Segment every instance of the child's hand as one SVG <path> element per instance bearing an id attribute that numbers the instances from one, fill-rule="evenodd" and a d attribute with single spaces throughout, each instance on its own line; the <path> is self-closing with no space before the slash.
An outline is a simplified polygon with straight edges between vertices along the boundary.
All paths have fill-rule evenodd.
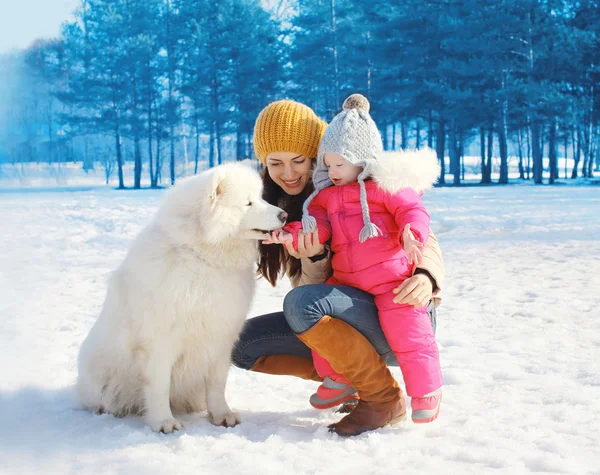
<path id="1" fill-rule="evenodd" d="M 262 242 L 264 244 L 283 244 L 289 241 L 293 240 L 293 235 L 289 233 L 282 230 L 275 230 L 270 233 L 266 233 L 265 238 Z"/>
<path id="2" fill-rule="evenodd" d="M 421 250 L 423 247 L 422 243 L 416 239 L 410 228 L 410 224 L 407 224 L 403 231 L 403 243 L 404 249 L 408 257 L 410 263 L 417 265 L 421 262 L 422 256 Z"/>

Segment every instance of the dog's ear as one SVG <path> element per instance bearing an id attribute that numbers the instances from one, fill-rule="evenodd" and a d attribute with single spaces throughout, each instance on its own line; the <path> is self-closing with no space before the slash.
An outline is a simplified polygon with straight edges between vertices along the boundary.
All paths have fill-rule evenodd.
<path id="1" fill-rule="evenodd" d="M 224 181 L 225 177 L 219 173 L 215 173 L 212 178 L 210 184 L 210 201 L 212 206 L 217 202 L 219 197 L 221 196 L 224 191 Z"/>

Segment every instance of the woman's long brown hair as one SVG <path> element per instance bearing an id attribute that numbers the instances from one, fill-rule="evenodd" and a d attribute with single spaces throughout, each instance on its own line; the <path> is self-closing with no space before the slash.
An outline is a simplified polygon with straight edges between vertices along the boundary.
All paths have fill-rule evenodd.
<path id="1" fill-rule="evenodd" d="M 268 280 L 272 286 L 276 285 L 279 275 L 287 269 L 289 269 L 289 276 L 293 277 L 301 272 L 301 264 L 300 260 L 290 256 L 282 245 L 266 245 L 259 242 L 259 248 L 260 254 L 257 273 Z M 273 181 L 265 167 L 261 174 L 264 188 L 263 195 L 264 200 L 273 205 L 278 206 L 288 213 L 288 217 L 287 222 L 298 221 L 302 220 L 302 207 L 304 202 L 312 192 L 314 187 L 311 179 L 300 194 L 293 196 L 288 195 L 282 188 Z"/>

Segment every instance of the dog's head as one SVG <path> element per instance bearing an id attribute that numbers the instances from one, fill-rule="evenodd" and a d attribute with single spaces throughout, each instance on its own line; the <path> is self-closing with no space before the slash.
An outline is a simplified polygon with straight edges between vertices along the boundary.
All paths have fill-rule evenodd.
<path id="1" fill-rule="evenodd" d="M 262 199 L 263 186 L 259 174 L 247 165 L 236 163 L 230 163 L 213 168 L 198 175 L 181 180 L 168 192 L 159 213 L 163 225 L 171 235 L 176 232 L 177 240 L 189 243 L 200 241 L 215 243 L 228 239 L 262 239 L 265 233 L 283 226 L 288 215 L 281 209 L 268 203 Z"/>

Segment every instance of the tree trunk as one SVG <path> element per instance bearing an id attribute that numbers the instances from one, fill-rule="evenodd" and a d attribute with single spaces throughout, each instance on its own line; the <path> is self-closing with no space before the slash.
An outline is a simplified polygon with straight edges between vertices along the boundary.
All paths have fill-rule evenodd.
<path id="1" fill-rule="evenodd" d="M 487 149 L 486 173 L 485 184 L 491 184 L 491 178 L 493 166 L 493 155 L 494 135 L 493 124 L 491 124 L 488 130 Z"/>
<path id="2" fill-rule="evenodd" d="M 505 134 L 504 127 L 501 128 L 498 134 L 499 141 L 500 157 L 500 163 L 499 184 L 508 184 L 508 159 L 507 142 L 507 138 Z"/>
<path id="3" fill-rule="evenodd" d="M 222 136 L 221 125 L 219 121 L 216 121 L 215 126 L 216 144 L 217 158 L 217 162 L 219 165 L 223 164 L 224 160 L 222 148 Z"/>
<path id="4" fill-rule="evenodd" d="M 507 139 L 506 118 L 503 112 L 502 116 L 502 120 L 500 129 L 498 133 L 499 143 L 500 159 L 500 163 L 499 184 L 508 184 L 508 154 Z"/>
<path id="5" fill-rule="evenodd" d="M 150 180 L 150 184 L 151 188 L 156 188 L 157 185 L 154 179 L 154 174 L 153 151 L 152 146 L 153 142 L 152 125 L 153 95 L 150 60 L 149 57 L 146 61 L 146 69 L 147 73 L 146 78 L 146 85 L 148 89 L 147 104 L 147 130 L 148 152 L 148 160 Z"/>
<path id="6" fill-rule="evenodd" d="M 152 146 L 152 133 L 150 129 L 148 132 L 149 137 L 148 138 L 148 148 L 149 162 L 149 166 L 150 184 L 151 188 L 155 188 L 158 186 L 157 185 L 154 179 L 154 165 L 153 161 L 154 161 Z"/>
<path id="7" fill-rule="evenodd" d="M 331 0 L 331 18 L 333 47 L 332 49 L 333 53 L 334 67 L 334 85 L 335 89 L 334 98 L 335 98 L 334 111 L 338 111 L 340 107 L 340 102 L 339 95 L 340 91 L 339 80 L 338 54 L 337 41 L 337 26 L 335 4 L 335 0 Z"/>
<path id="8" fill-rule="evenodd" d="M 199 128 L 199 119 L 197 113 L 195 116 L 195 144 L 194 165 L 194 174 L 197 174 L 198 170 L 199 154 L 200 147 L 199 138 L 200 133 Z"/>
<path id="9" fill-rule="evenodd" d="M 171 21 L 171 15 L 173 14 L 171 2 L 169 0 L 166 4 L 168 9 L 165 22 L 167 37 L 166 54 L 168 93 L 168 115 L 169 129 L 170 159 L 169 163 L 170 175 L 170 182 L 173 186 L 176 180 L 175 161 L 175 138 L 176 106 L 174 95 L 174 89 L 175 71 L 176 67 L 173 48 Z"/>
<path id="10" fill-rule="evenodd" d="M 593 172 L 595 171 L 600 172 L 600 127 L 596 127 L 596 132 L 594 133 L 594 137 L 596 137 L 595 142 L 593 153 L 594 158 L 593 162 L 596 163 L 596 168 L 591 170 L 593 177 Z"/>
<path id="11" fill-rule="evenodd" d="M 481 167 L 480 165 L 481 171 L 481 182 L 482 184 L 486 183 L 485 179 L 486 175 L 486 139 L 485 128 L 482 126 L 480 126 L 480 147 Z"/>
<path id="12" fill-rule="evenodd" d="M 518 143 L 519 165 L 518 164 L 519 171 L 519 177 L 522 181 L 525 177 L 524 172 L 523 158 L 522 137 L 522 129 L 518 129 Z"/>
<path id="13" fill-rule="evenodd" d="M 213 168 L 215 165 L 215 149 L 214 145 L 215 139 L 215 129 L 214 120 L 210 120 L 209 137 L 209 168 Z"/>
<path id="14" fill-rule="evenodd" d="M 592 108 L 589 113 L 589 121 L 587 145 L 588 152 L 587 171 L 587 178 L 593 178 L 594 176 L 593 172 L 594 172 L 595 145 L 596 139 L 595 135 L 594 118 L 594 113 Z M 593 96 L 593 89 L 592 91 L 592 98 Z"/>
<path id="15" fill-rule="evenodd" d="M 464 147 L 463 134 L 461 133 L 459 134 L 458 145 L 458 154 L 460 162 L 461 172 L 461 178 L 464 183 L 465 177 L 465 173 L 464 152 Z"/>
<path id="16" fill-rule="evenodd" d="M 421 139 L 420 135 L 421 135 L 420 121 L 417 117 L 416 123 L 415 138 L 415 147 L 417 150 L 420 149 L 421 145 Z"/>
<path id="17" fill-rule="evenodd" d="M 134 189 L 141 189 L 142 161 L 141 155 L 140 140 L 138 133 L 139 131 L 136 131 L 134 138 Z"/>
<path id="18" fill-rule="evenodd" d="M 526 130 L 527 144 L 527 158 L 526 179 L 528 180 L 530 179 L 531 167 L 531 142 L 530 129 L 529 122 L 528 120 L 528 125 Z"/>
<path id="19" fill-rule="evenodd" d="M 582 169 L 582 176 L 587 178 L 588 174 L 589 151 L 590 147 L 590 138 L 587 114 L 584 118 L 583 130 L 581 135 L 580 135 L 582 143 L 583 164 Z"/>
<path id="20" fill-rule="evenodd" d="M 388 125 L 385 121 L 382 126 L 383 128 L 383 132 L 382 136 L 383 140 L 383 148 L 384 150 L 388 150 Z"/>
<path id="21" fill-rule="evenodd" d="M 556 133 L 556 126 L 557 128 L 556 118 L 553 118 L 551 121 L 549 133 L 549 140 L 548 144 L 549 148 L 548 152 L 549 158 L 549 184 L 554 184 L 558 176 L 557 146 Z"/>
<path id="22" fill-rule="evenodd" d="M 154 169 L 152 143 L 153 143 L 152 128 L 152 123 L 151 116 L 152 118 L 151 109 L 151 101 L 148 106 L 148 121 L 147 125 L 148 129 L 148 138 L 147 136 L 148 144 L 148 151 L 149 171 L 151 188 L 156 188 L 156 184 L 154 178 Z"/>
<path id="23" fill-rule="evenodd" d="M 501 118 L 498 136 L 499 136 L 500 165 L 499 182 L 501 184 L 508 184 L 508 129 L 507 125 L 508 107 L 508 100 L 506 94 L 506 71 L 502 71 L 502 87 L 503 95 L 501 110 Z"/>
<path id="24" fill-rule="evenodd" d="M 370 31 L 367 31 L 366 36 L 366 52 L 367 74 L 367 98 L 370 102 L 371 98 L 371 76 L 372 72 L 371 67 L 370 41 L 371 36 Z"/>
<path id="25" fill-rule="evenodd" d="M 169 119 L 169 135 L 170 157 L 169 163 L 170 177 L 170 184 L 174 185 L 176 180 L 175 165 L 175 124 L 174 126 L 175 118 L 175 106 L 173 96 L 172 76 L 172 72 L 169 67 L 168 94 L 168 99 L 169 109 L 168 113 Z"/>
<path id="26" fill-rule="evenodd" d="M 540 149 L 541 142 L 540 133 L 540 127 L 538 123 L 533 123 L 531 127 L 531 134 L 533 166 L 533 176 L 535 184 L 542 184 L 543 178 L 543 164 L 542 149 Z"/>
<path id="27" fill-rule="evenodd" d="M 572 130 L 572 144 L 574 163 L 573 170 L 572 168 L 571 178 L 574 179 L 578 177 L 578 169 L 581 156 L 581 153 L 579 137 L 579 126 L 575 126 Z"/>
<path id="28" fill-rule="evenodd" d="M 170 162 L 169 160 L 170 168 L 170 181 L 171 185 L 174 185 L 176 180 L 175 167 L 175 139 L 174 134 L 175 136 L 174 124 L 171 122 L 169 126 L 170 134 L 169 140 L 170 150 Z"/>
<path id="29" fill-rule="evenodd" d="M 212 88 L 211 86 L 212 122 L 213 130 L 216 143 L 216 162 L 221 165 L 223 162 L 221 143 L 221 130 L 219 104 L 219 85 L 216 70 L 216 65 L 213 58 L 212 78 L 211 82 Z M 213 155 L 215 151 L 213 148 Z"/>
<path id="30" fill-rule="evenodd" d="M 119 184 L 118 189 L 125 189 L 124 183 L 123 170 L 123 162 L 121 146 L 121 139 L 119 127 L 118 122 L 115 126 L 115 130 L 116 152 L 117 156 L 118 176 Z"/>
<path id="31" fill-rule="evenodd" d="M 243 144 L 242 137 L 241 126 L 239 123 L 236 129 L 236 161 L 240 161 L 244 159 L 243 152 Z"/>
<path id="32" fill-rule="evenodd" d="M 453 185 L 457 186 L 461 184 L 460 175 L 460 160 L 458 154 L 457 142 L 456 133 L 456 128 L 454 119 L 452 119 L 450 123 L 448 142 L 448 145 L 451 171 L 453 175 Z"/>
<path id="33" fill-rule="evenodd" d="M 140 144 L 140 122 L 138 114 L 138 96 L 136 79 L 134 77 L 133 85 L 132 123 L 132 130 L 134 137 L 134 189 L 140 189 L 141 187 L 142 162 Z"/>
<path id="34" fill-rule="evenodd" d="M 427 140 L 428 146 L 431 150 L 433 147 L 433 137 L 434 133 L 433 128 L 433 114 L 431 110 L 429 112 L 428 133 Z"/>
<path id="35" fill-rule="evenodd" d="M 406 150 L 408 148 L 407 139 L 407 127 L 404 121 L 401 121 L 401 146 L 402 150 Z"/>
<path id="36" fill-rule="evenodd" d="M 395 121 L 392 125 L 392 150 L 396 150 L 396 123 Z"/>
<path id="37" fill-rule="evenodd" d="M 544 170 L 544 166 L 545 144 L 546 146 L 545 140 L 544 127 L 542 126 L 544 125 L 540 126 L 540 149 L 542 164 L 542 175 Z"/>
<path id="38" fill-rule="evenodd" d="M 564 178 L 567 179 L 568 177 L 568 168 L 567 164 L 568 158 L 568 129 L 569 128 L 565 127 L 564 144 Z"/>
<path id="39" fill-rule="evenodd" d="M 444 121 L 440 119 L 438 123 L 436 138 L 436 150 L 437 156 L 440 161 L 441 170 L 439 182 L 441 185 L 445 185 L 445 126 Z"/>
<path id="40" fill-rule="evenodd" d="M 155 187 L 158 187 L 158 183 L 160 183 L 162 179 L 162 174 L 161 143 L 161 139 L 159 131 L 157 131 L 156 138 L 156 166 L 155 175 L 154 179 Z"/>
<path id="41" fill-rule="evenodd" d="M 48 109 L 49 107 L 48 114 L 48 118 L 47 116 L 48 122 L 48 162 L 52 164 L 54 157 L 53 148 L 53 119 L 52 100 L 53 100 L 51 95 L 49 99 Z"/>

